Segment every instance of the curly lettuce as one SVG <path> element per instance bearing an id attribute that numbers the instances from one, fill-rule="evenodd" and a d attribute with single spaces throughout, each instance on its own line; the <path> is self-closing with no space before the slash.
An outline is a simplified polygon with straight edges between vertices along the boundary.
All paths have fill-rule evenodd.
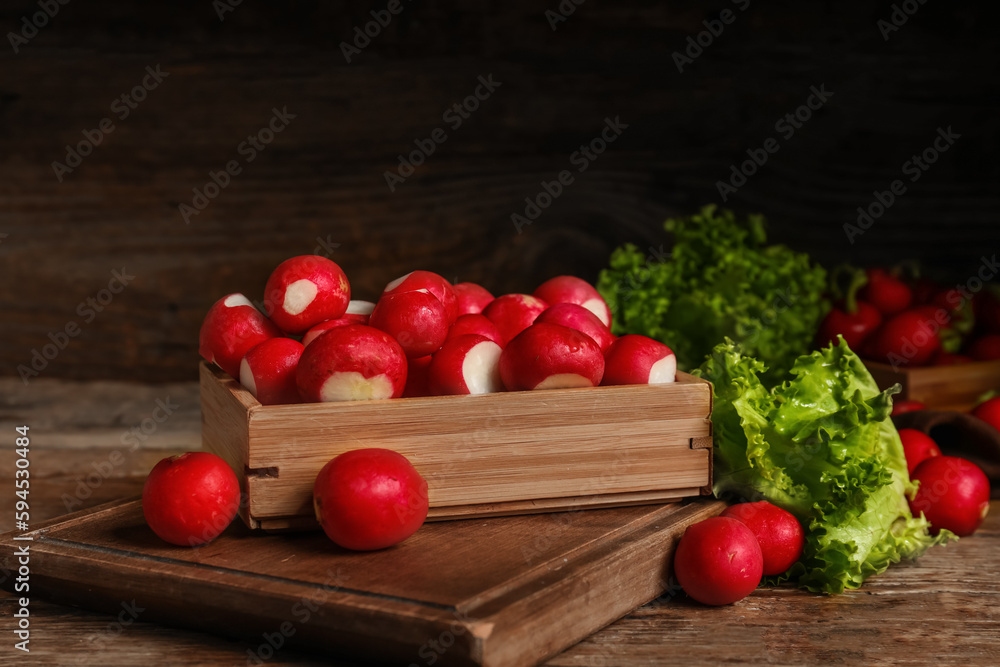
<path id="1" fill-rule="evenodd" d="M 839 343 L 796 359 L 790 370 L 790 379 L 768 390 L 760 380 L 766 366 L 729 340 L 717 346 L 696 373 L 714 384 L 714 492 L 719 497 L 734 496 L 752 500 L 766 499 L 796 515 L 807 531 L 804 555 L 785 576 L 807 590 L 838 594 L 847 588 L 858 588 L 868 578 L 900 560 L 917 558 L 933 545 L 955 538 L 946 531 L 931 537 L 926 519 L 911 516 L 906 497 L 916 489 L 908 475 L 902 444 L 889 416 L 896 387 L 881 392 L 860 360 L 841 338 Z"/>
<path id="2" fill-rule="evenodd" d="M 797 356 L 809 351 L 820 321 L 830 306 L 822 296 L 826 286 L 826 272 L 805 254 L 793 251 L 782 245 L 767 245 L 764 217 L 752 214 L 742 222 L 730 211 L 710 205 L 691 217 L 666 220 L 665 229 L 673 234 L 674 244 L 668 257 L 655 250 L 649 258 L 631 243 L 617 249 L 611 256 L 609 268 L 602 271 L 596 286 L 612 309 L 614 334 L 640 333 L 664 342 L 675 351 L 681 371 L 697 367 L 718 343 L 727 336 L 741 343 L 748 353 L 762 360 L 770 370 L 765 376 L 774 380 L 789 369 Z"/>

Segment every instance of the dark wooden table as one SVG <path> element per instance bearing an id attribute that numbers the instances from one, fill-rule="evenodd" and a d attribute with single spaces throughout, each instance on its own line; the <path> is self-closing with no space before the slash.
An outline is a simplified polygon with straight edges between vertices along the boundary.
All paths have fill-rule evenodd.
<path id="1" fill-rule="evenodd" d="M 875 665 L 1000 665 L 1000 502 L 995 500 L 988 520 L 975 536 L 932 551 L 917 562 L 897 565 L 859 590 L 831 598 L 786 588 L 762 588 L 734 606 L 708 609 L 681 596 L 654 600 L 549 661 L 552 666 L 698 665 L 805 665 L 828 664 Z M 199 402 L 196 383 L 148 385 L 103 382 L 79 383 L 39 380 L 28 391 L 16 380 L 0 380 L 0 486 L 4 509 L 14 504 L 14 426 L 31 426 L 31 519 L 34 523 L 78 509 L 139 494 L 147 471 L 163 456 L 200 448 Z M 31 598 L 31 654 L 13 649 L 13 595 L 0 592 L 0 664 L 64 665 L 69 664 L 134 665 L 246 665 L 248 644 L 142 622 L 119 627 L 114 617 Z M 267 665 L 347 665 L 321 656 L 282 650 Z M 13 511 L 0 512 L 0 532 L 13 529 Z M 172 414 L 157 424 L 152 415 L 163 416 L 166 405 Z"/>

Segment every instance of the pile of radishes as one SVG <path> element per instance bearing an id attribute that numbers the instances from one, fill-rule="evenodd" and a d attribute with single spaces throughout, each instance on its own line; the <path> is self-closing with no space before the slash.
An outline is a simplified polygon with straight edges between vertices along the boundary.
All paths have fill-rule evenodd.
<path id="1" fill-rule="evenodd" d="M 821 324 L 816 343 L 825 344 L 842 334 L 850 347 L 864 358 L 901 367 L 933 365 L 953 365 L 1000 359 L 1000 298 L 987 288 L 974 292 L 967 286 L 945 287 L 926 280 L 906 280 L 885 269 L 873 268 L 857 278 L 847 292 L 846 298 L 836 303 Z"/>
<path id="2" fill-rule="evenodd" d="M 200 355 L 237 379 L 264 405 L 546 389 L 674 382 L 677 360 L 668 346 L 644 336 L 629 335 L 617 338 L 610 332 L 611 310 L 593 286 L 578 278 L 560 275 L 543 283 L 531 294 L 507 294 L 494 298 L 484 287 L 471 283 L 452 284 L 430 271 L 415 271 L 390 282 L 376 302 L 352 300 L 349 281 L 337 263 L 321 256 L 308 255 L 289 258 L 277 267 L 266 282 L 262 312 L 243 294 L 230 294 L 211 306 L 200 331 Z"/>

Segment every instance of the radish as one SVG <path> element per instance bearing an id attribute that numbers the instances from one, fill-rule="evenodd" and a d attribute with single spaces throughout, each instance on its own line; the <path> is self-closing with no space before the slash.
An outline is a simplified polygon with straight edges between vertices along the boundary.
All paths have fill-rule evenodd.
<path id="1" fill-rule="evenodd" d="M 898 431 L 903 447 L 909 475 L 912 477 L 914 471 L 918 465 L 928 458 L 941 455 L 941 451 L 934 440 L 929 436 L 918 430 L 910 428 L 903 428 Z"/>
<path id="2" fill-rule="evenodd" d="M 288 404 L 301 402 L 295 376 L 297 365 L 304 348 L 303 344 L 288 338 L 279 337 L 267 340 L 251 349 L 242 361 L 240 371 L 240 383 L 264 405 Z"/>
<path id="3" fill-rule="evenodd" d="M 461 316 L 467 314 L 479 314 L 495 297 L 483 287 L 475 283 L 467 282 L 453 284 L 453 288 L 457 297 L 458 315 Z"/>
<path id="4" fill-rule="evenodd" d="M 370 317 L 369 325 L 392 335 L 399 343 L 408 358 L 416 358 L 428 355 L 440 348 L 447 336 L 450 324 L 444 305 L 431 292 L 424 290 L 387 293 L 377 303 Z"/>
<path id="5" fill-rule="evenodd" d="M 583 306 L 595 314 L 606 327 L 611 327 L 612 320 L 610 308 L 595 288 L 584 280 L 573 276 L 563 275 L 548 280 L 538 286 L 533 295 L 549 304 L 572 303 Z"/>
<path id="6" fill-rule="evenodd" d="M 369 448 L 349 451 L 339 455 L 326 464 L 317 475 L 313 488 L 313 495 L 315 515 L 327 536 L 338 545 L 351 550 L 366 551 L 386 548 L 403 541 L 417 531 L 426 519 L 429 507 L 427 482 L 404 456 L 388 449 Z"/>
<path id="7" fill-rule="evenodd" d="M 757 539 L 763 558 L 763 575 L 777 575 L 782 574 L 801 558 L 805 543 L 805 533 L 798 519 L 789 512 L 766 501 L 760 501 L 732 505 L 722 512 L 721 516 L 734 518 L 748 527 Z"/>
<path id="8" fill-rule="evenodd" d="M 507 294 L 496 298 L 485 308 L 482 314 L 488 318 L 497 328 L 502 338 L 500 342 L 504 346 L 512 339 L 532 324 L 539 314 L 549 307 L 547 303 L 533 296 L 524 294 Z"/>
<path id="9" fill-rule="evenodd" d="M 868 281 L 859 294 L 860 299 L 868 302 L 884 315 L 891 315 L 903 311 L 911 305 L 913 299 L 912 290 L 902 281 L 882 269 L 874 268 L 867 271 Z"/>
<path id="10" fill-rule="evenodd" d="M 450 339 L 461 335 L 474 334 L 484 336 L 497 343 L 502 345 L 502 338 L 498 329 L 488 318 L 481 314 L 466 314 L 459 316 L 449 330 L 447 338 Z"/>
<path id="11" fill-rule="evenodd" d="M 296 373 L 296 381 L 302 398 L 307 401 L 318 402 L 397 398 L 401 396 L 406 383 L 407 371 L 406 357 L 400 345 L 387 333 L 366 325 L 352 325 L 333 329 L 313 341 L 303 352 Z"/>
<path id="12" fill-rule="evenodd" d="M 836 342 L 838 334 L 842 336 L 851 349 L 858 350 L 866 339 L 878 328 L 882 320 L 882 315 L 876 308 L 864 301 L 855 301 L 855 308 L 853 312 L 846 307 L 842 308 L 836 307 L 832 308 L 822 322 L 816 339 L 818 344 L 825 345 L 831 342 Z"/>
<path id="13" fill-rule="evenodd" d="M 429 375 L 430 365 L 432 361 L 432 355 L 425 355 L 427 356 L 416 358 L 407 358 L 407 377 L 404 389 L 401 397 L 404 398 L 430 396 L 431 394 L 429 387 Z"/>
<path id="14" fill-rule="evenodd" d="M 592 312 L 580 305 L 569 303 L 559 303 L 549 307 L 535 319 L 535 323 L 546 323 L 566 326 L 577 330 L 591 337 L 598 344 L 603 354 L 615 339 L 615 337 L 599 318 Z"/>
<path id="15" fill-rule="evenodd" d="M 918 366 L 927 362 L 940 346 L 938 327 L 923 313 L 916 311 L 907 311 L 890 318 L 870 339 L 871 347 L 870 351 L 877 361 L 884 361 L 895 366 Z"/>
<path id="16" fill-rule="evenodd" d="M 740 600 L 748 595 L 759 585 L 763 571 L 763 554 L 754 533 L 745 525 L 734 518 L 720 516 L 706 519 L 688 527 L 677 545 L 674 556 L 674 571 L 681 586 L 688 595 L 701 603 L 711 605 L 726 605 Z"/>
<path id="17" fill-rule="evenodd" d="M 458 317 L 458 307 L 457 296 L 451 283 L 441 276 L 430 271 L 418 270 L 397 278 L 385 286 L 382 297 L 414 291 L 426 291 L 433 295 L 443 304 L 447 321 L 449 325 Z"/>
<path id="18" fill-rule="evenodd" d="M 451 338 L 433 356 L 429 371 L 429 384 L 430 392 L 435 395 L 466 394 L 482 394 L 503 391 L 504 387 L 499 370 L 499 364 L 502 348 L 495 342 L 484 336 L 467 334 Z"/>
<path id="19" fill-rule="evenodd" d="M 370 315 L 374 308 L 375 304 L 369 301 L 357 300 L 351 300 L 348 305 L 346 312 L 342 317 L 336 319 L 323 321 L 309 329 L 302 337 L 302 345 L 307 346 L 317 337 L 329 329 L 352 324 L 368 324 Z"/>
<path id="20" fill-rule="evenodd" d="M 160 460 L 153 468 L 144 483 L 142 494 L 142 509 L 145 520 L 156 535 L 168 543 L 180 546 L 196 546 L 209 542 L 223 532 L 236 516 L 241 499 L 239 482 L 231 467 L 219 456 L 206 452 L 189 452 Z"/>
<path id="21" fill-rule="evenodd" d="M 989 511 L 990 489 L 989 480 L 980 468 L 968 460 L 952 456 L 934 456 L 925 460 L 917 466 L 913 474 L 913 479 L 921 483 L 909 505 L 914 517 L 922 513 L 931 525 L 931 533 L 936 535 L 941 529 L 946 529 L 960 536 L 972 535 L 981 524 Z"/>
<path id="22" fill-rule="evenodd" d="M 972 411 L 973 416 L 991 425 L 1000 432 L 1000 395 L 986 400 L 977 405 Z"/>
<path id="23" fill-rule="evenodd" d="M 541 323 L 531 325 L 507 344 L 500 357 L 500 372 L 504 386 L 511 391 L 597 386 L 604 372 L 604 359 L 597 344 L 589 337 L 579 331 L 558 325 Z"/>
<path id="24" fill-rule="evenodd" d="M 676 378 L 676 356 L 668 346 L 645 336 L 632 334 L 623 336 L 614 341 L 605 352 L 605 369 L 602 385 L 653 384 L 672 383 Z"/>
<path id="25" fill-rule="evenodd" d="M 239 378 L 242 359 L 250 349 L 265 341 L 283 335 L 278 327 L 255 308 L 243 294 L 235 293 L 226 296 L 216 302 L 207 313 L 200 330 L 199 339 L 199 353 L 206 360 L 217 365 L 234 378 Z"/>
<path id="26" fill-rule="evenodd" d="M 289 333 L 301 333 L 323 321 L 339 318 L 345 314 L 350 298 L 350 284 L 339 265 L 325 257 L 314 255 L 304 255 L 291 258 L 280 263 L 268 279 L 265 289 L 265 310 L 278 327 Z"/>

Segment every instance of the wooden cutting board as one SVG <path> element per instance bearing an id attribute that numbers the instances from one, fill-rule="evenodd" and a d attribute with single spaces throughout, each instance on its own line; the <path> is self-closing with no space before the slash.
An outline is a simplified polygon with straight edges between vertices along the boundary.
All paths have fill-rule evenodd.
<path id="1" fill-rule="evenodd" d="M 429 523 L 400 546 L 378 552 L 358 553 L 340 549 L 320 533 L 260 534 L 236 522 L 213 543 L 194 549 L 171 546 L 159 540 L 145 524 L 139 500 L 115 502 L 49 522 L 28 533 L 34 541 L 14 541 L 11 533 L 0 536 L 3 565 L 16 570 L 14 550 L 30 544 L 31 595 L 120 614 L 123 607 L 143 610 L 136 614 L 139 621 L 157 621 L 248 639 L 248 661 L 266 660 L 288 644 L 397 665 L 478 665 L 501 667 L 537 664 L 671 588 L 671 558 L 676 541 L 689 524 L 720 513 L 725 504 L 711 499 L 687 503 Z"/>

